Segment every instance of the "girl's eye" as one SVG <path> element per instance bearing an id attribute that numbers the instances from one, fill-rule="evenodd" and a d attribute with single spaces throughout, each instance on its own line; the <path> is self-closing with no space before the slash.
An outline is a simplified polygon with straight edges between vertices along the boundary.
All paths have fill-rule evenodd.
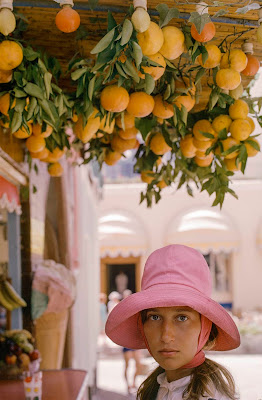
<path id="1" fill-rule="evenodd" d="M 155 321 L 159 320 L 160 317 L 157 315 L 150 315 L 149 314 L 148 319 Z"/>
<path id="2" fill-rule="evenodd" d="M 179 321 L 184 322 L 188 320 L 188 317 L 184 315 L 179 315 L 177 318 Z"/>

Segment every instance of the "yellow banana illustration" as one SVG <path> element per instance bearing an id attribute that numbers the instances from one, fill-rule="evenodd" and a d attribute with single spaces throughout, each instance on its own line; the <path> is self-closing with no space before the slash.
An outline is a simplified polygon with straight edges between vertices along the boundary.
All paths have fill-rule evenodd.
<path id="1" fill-rule="evenodd" d="M 14 308 L 13 304 L 6 298 L 5 291 L 3 284 L 3 282 L 0 282 L 0 304 L 5 308 L 10 311 L 12 311 Z"/>
<path id="2" fill-rule="evenodd" d="M 27 305 L 26 303 L 15 290 L 11 284 L 6 280 L 2 282 L 4 283 L 3 284 L 4 288 L 7 295 L 6 297 L 10 300 L 10 302 L 14 304 L 15 308 L 21 307 L 25 307 Z"/>

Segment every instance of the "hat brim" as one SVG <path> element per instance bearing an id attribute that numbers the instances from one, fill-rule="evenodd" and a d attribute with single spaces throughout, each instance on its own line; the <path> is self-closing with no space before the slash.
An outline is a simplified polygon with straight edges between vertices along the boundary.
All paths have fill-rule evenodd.
<path id="1" fill-rule="evenodd" d="M 105 328 L 105 332 L 112 341 L 121 346 L 133 349 L 141 349 L 146 348 L 145 344 L 139 329 L 138 320 L 140 311 L 150 308 L 180 306 L 186 306 L 190 307 L 206 317 L 215 324 L 218 330 L 218 335 L 212 350 L 221 351 L 230 350 L 236 348 L 240 345 L 240 336 L 237 327 L 235 323 L 227 311 L 218 303 L 202 293 L 193 288 L 187 286 L 176 284 L 162 284 L 155 285 L 145 290 L 131 295 L 119 303 L 111 312 L 108 317 Z"/>

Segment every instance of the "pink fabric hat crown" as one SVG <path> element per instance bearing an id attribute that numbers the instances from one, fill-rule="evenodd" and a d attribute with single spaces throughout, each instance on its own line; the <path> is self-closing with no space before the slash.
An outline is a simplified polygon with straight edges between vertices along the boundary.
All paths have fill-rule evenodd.
<path id="1" fill-rule="evenodd" d="M 154 251 L 149 257 L 146 263 L 143 275 L 141 291 L 131 295 L 122 301 L 113 309 L 108 318 L 105 330 L 110 339 L 116 343 L 122 346 L 134 349 L 145 348 L 145 344 L 139 328 L 139 319 L 140 311 L 145 309 L 158 307 L 187 306 L 192 308 L 216 324 L 218 330 L 218 334 L 214 348 L 211 350 L 229 350 L 238 347 L 240 343 L 240 339 L 238 330 L 233 320 L 225 309 L 211 298 L 212 284 L 210 271 L 205 259 L 201 253 L 194 249 L 183 245 L 170 245 Z"/>

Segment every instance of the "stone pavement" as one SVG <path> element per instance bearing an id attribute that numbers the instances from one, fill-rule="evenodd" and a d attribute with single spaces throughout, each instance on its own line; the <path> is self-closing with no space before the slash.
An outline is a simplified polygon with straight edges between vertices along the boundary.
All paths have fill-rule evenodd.
<path id="1" fill-rule="evenodd" d="M 135 396 L 131 395 L 125 395 L 110 391 L 98 389 L 97 390 L 94 395 L 93 393 L 92 400 L 134 400 L 135 398 Z"/>

